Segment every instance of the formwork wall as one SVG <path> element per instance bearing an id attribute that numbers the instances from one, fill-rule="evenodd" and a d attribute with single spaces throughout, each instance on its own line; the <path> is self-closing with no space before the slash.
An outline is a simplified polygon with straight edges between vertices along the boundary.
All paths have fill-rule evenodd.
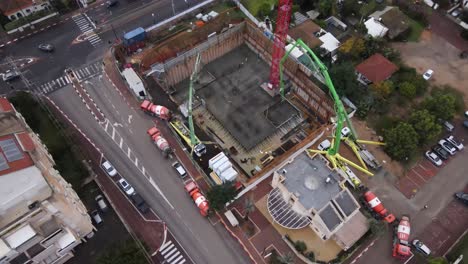
<path id="1" fill-rule="evenodd" d="M 269 63 L 271 61 L 272 41 L 266 37 L 260 29 L 250 22 L 243 22 L 230 28 L 226 31 L 210 38 L 205 42 L 190 50 L 164 63 L 163 65 L 165 74 L 158 81 L 161 86 L 167 91 L 172 86 L 187 78 L 191 75 L 197 53 L 201 54 L 202 64 L 207 64 L 245 43 L 264 60 Z M 300 68 L 300 64 L 290 56 L 284 63 L 284 70 L 293 84 L 293 92 L 302 102 L 316 113 L 325 123 L 334 114 L 333 104 L 327 94 L 311 81 L 309 77 Z"/>
<path id="2" fill-rule="evenodd" d="M 243 22 L 230 28 L 226 31 L 218 35 L 211 37 L 205 42 L 186 52 L 168 61 L 164 64 L 165 76 L 164 84 L 160 84 L 166 89 L 174 85 L 189 77 L 193 70 L 197 53 L 200 53 L 201 57 L 201 61 L 203 64 L 207 64 L 216 59 L 222 56 L 241 45 L 244 41 L 243 36 L 243 31 L 245 22 Z"/>

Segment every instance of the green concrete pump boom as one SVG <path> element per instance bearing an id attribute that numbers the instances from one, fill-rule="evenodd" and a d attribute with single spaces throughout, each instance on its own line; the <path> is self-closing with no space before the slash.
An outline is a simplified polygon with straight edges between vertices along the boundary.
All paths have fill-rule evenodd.
<path id="1" fill-rule="evenodd" d="M 194 83 L 198 77 L 198 69 L 200 62 L 201 58 L 199 52 L 196 57 L 196 59 L 194 69 L 190 77 L 189 89 L 188 108 L 188 118 L 190 133 L 190 139 L 192 147 L 192 148 L 199 143 L 197 137 L 195 136 L 193 120 L 192 114 L 193 102 L 193 87 Z"/>
<path id="2" fill-rule="evenodd" d="M 346 121 L 351 130 L 351 136 L 353 140 L 357 139 L 355 132 L 349 119 L 342 102 L 339 97 L 335 89 L 332 81 L 328 73 L 327 68 L 311 49 L 300 39 L 296 40 L 296 41 L 291 49 L 289 49 L 280 62 L 280 89 L 281 95 L 284 99 L 283 65 L 285 61 L 294 48 L 299 46 L 307 53 L 305 53 L 318 69 L 320 73 L 323 77 L 328 88 L 335 103 L 335 109 L 337 117 L 335 136 L 332 147 L 326 152 L 330 155 L 333 156 L 337 154 L 339 149 L 341 138 L 341 131 L 343 127 L 343 123 Z"/>

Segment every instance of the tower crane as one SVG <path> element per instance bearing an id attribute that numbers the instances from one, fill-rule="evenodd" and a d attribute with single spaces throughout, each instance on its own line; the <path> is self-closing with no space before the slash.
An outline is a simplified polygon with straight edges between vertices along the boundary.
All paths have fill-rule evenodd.
<path id="1" fill-rule="evenodd" d="M 324 151 L 316 150 L 308 150 L 309 152 L 324 154 L 331 163 L 334 168 L 339 168 L 345 171 L 346 163 L 357 169 L 371 176 L 373 175 L 368 169 L 366 164 L 361 156 L 362 150 L 359 144 L 360 143 L 383 145 L 386 143 L 379 142 L 359 140 L 350 120 L 345 110 L 345 108 L 335 89 L 332 81 L 329 75 L 327 68 L 312 50 L 300 39 L 298 39 L 282 58 L 279 65 L 280 67 L 280 95 L 284 98 L 283 64 L 293 49 L 297 47 L 301 49 L 308 57 L 322 76 L 334 102 L 335 110 L 337 117 L 334 135 L 331 146 L 328 150 Z M 343 157 L 339 153 L 339 149 L 341 140 L 345 141 L 351 148 L 362 165 L 359 165 Z M 348 133 L 342 133 L 345 121 L 350 128 Z"/>

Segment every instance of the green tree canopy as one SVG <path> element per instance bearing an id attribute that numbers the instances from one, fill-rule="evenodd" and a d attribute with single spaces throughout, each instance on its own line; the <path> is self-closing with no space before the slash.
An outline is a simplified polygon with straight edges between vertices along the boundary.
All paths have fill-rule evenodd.
<path id="1" fill-rule="evenodd" d="M 138 246 L 135 241 L 130 239 L 121 244 L 117 246 L 113 245 L 104 253 L 99 256 L 97 260 L 97 264 L 147 264 L 148 262 L 143 251 L 143 249 Z"/>
<path id="2" fill-rule="evenodd" d="M 456 99 L 454 95 L 450 94 L 438 93 L 426 99 L 423 103 L 423 107 L 435 116 L 443 120 L 451 120 L 456 112 Z"/>
<path id="3" fill-rule="evenodd" d="M 210 208 L 214 210 L 218 211 L 223 209 L 226 203 L 231 201 L 235 198 L 236 194 L 236 190 L 235 190 L 234 184 L 229 182 L 221 185 L 217 185 L 210 189 L 207 193 L 207 198 L 210 204 Z"/>
<path id="4" fill-rule="evenodd" d="M 449 263 L 445 258 L 441 257 L 433 258 L 435 257 L 430 257 L 428 261 L 429 264 L 447 264 Z"/>
<path id="5" fill-rule="evenodd" d="M 339 49 L 340 53 L 345 56 L 355 60 L 361 58 L 366 48 L 364 39 L 357 37 L 351 37 L 342 44 Z"/>
<path id="6" fill-rule="evenodd" d="M 333 6 L 335 1 L 333 0 L 319 0 L 318 5 L 318 9 L 322 17 L 326 17 L 330 16 L 333 12 Z"/>
<path id="7" fill-rule="evenodd" d="M 399 87 L 399 90 L 400 94 L 409 99 L 411 99 L 415 97 L 416 95 L 416 87 L 410 82 L 406 82 L 401 83 Z"/>
<path id="8" fill-rule="evenodd" d="M 413 127 L 409 124 L 404 122 L 400 122 L 397 126 L 389 130 L 386 130 L 384 135 L 386 144 L 385 151 L 393 158 L 397 160 L 404 160 L 410 157 L 418 146 L 419 137 L 417 133 Z"/>
<path id="9" fill-rule="evenodd" d="M 348 96 L 352 94 L 352 93 L 361 92 L 356 90 L 359 88 L 356 78 L 355 71 L 354 67 L 352 63 L 348 61 L 349 62 L 344 62 L 340 64 L 337 64 L 330 68 L 329 72 L 330 76 L 333 81 L 334 86 L 337 92 L 341 96 Z"/>
<path id="10" fill-rule="evenodd" d="M 371 85 L 371 89 L 378 99 L 385 99 L 389 97 L 393 92 L 394 88 L 393 82 L 392 82 L 388 80 L 386 81 L 385 81 L 374 83 Z"/>
<path id="11" fill-rule="evenodd" d="M 409 123 L 413 126 L 414 130 L 420 135 L 419 140 L 420 143 L 426 143 L 432 140 L 438 136 L 442 131 L 441 125 L 437 122 L 436 117 L 426 110 L 424 109 L 412 113 L 409 119 Z"/>

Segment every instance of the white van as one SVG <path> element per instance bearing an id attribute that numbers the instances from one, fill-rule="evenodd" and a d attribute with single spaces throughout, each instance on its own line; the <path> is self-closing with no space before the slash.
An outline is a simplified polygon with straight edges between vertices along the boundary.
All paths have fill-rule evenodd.
<path id="1" fill-rule="evenodd" d="M 99 208 L 102 212 L 104 212 L 108 211 L 108 207 L 102 195 L 97 195 L 95 198 L 95 200 Z"/>

